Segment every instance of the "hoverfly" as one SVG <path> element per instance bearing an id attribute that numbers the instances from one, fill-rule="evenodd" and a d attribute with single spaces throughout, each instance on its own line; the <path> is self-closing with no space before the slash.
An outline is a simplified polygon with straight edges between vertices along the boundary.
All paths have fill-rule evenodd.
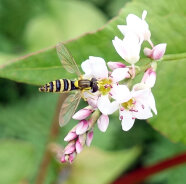
<path id="1" fill-rule="evenodd" d="M 65 100 L 62 105 L 59 116 L 59 122 L 60 126 L 64 126 L 68 123 L 75 112 L 76 108 L 77 108 L 79 103 L 82 96 L 82 92 L 91 90 L 92 93 L 98 91 L 97 79 L 93 78 L 89 79 L 83 79 L 83 78 L 75 61 L 69 50 L 62 43 L 58 43 L 56 47 L 57 53 L 62 64 L 62 65 L 66 71 L 72 73 L 76 73 L 78 77 L 78 79 L 74 81 L 73 80 L 65 79 L 60 79 L 53 81 L 50 82 L 40 87 L 39 90 L 41 92 L 51 92 L 64 93 L 74 91 L 75 93 L 69 95 Z"/>

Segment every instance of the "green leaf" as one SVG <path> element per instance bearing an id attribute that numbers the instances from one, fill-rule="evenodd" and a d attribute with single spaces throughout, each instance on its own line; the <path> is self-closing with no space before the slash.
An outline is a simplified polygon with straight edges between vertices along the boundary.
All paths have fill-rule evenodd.
<path id="1" fill-rule="evenodd" d="M 74 38 L 86 32 L 91 31 L 97 29 L 105 23 L 106 21 L 104 14 L 93 6 L 88 2 L 75 1 L 71 0 L 65 1 L 67 0 L 49 0 L 47 6 L 48 7 L 43 14 L 40 14 L 32 19 L 28 24 L 25 33 L 25 42 L 27 43 L 29 50 L 33 51 L 56 44 L 59 40 L 63 41 Z"/>
<path id="2" fill-rule="evenodd" d="M 35 96 L 31 98 L 25 98 L 18 101 L 14 101 L 14 103 L 7 106 L 0 106 L 1 117 L 0 122 L 0 138 L 3 139 L 11 138 L 12 139 L 17 139 L 29 142 L 33 146 L 34 150 L 38 150 L 34 153 L 35 159 L 31 161 L 34 165 L 32 168 L 31 177 L 34 178 L 38 171 L 38 169 L 46 147 L 47 146 L 50 133 L 51 125 L 54 114 L 55 109 L 58 95 L 55 94 L 51 95 L 50 94 L 38 95 L 34 94 Z M 5 151 L 8 156 L 13 158 L 13 153 L 9 154 L 7 150 Z M 13 175 L 12 171 L 10 171 L 9 175 Z M 20 168 L 22 167 L 24 171 L 24 165 L 21 165 Z M 13 147 L 12 152 L 15 151 L 15 147 Z M 9 164 L 11 163 L 7 163 L 7 165 Z M 23 147 L 24 149 L 24 144 Z"/>
<path id="3" fill-rule="evenodd" d="M 134 162 L 138 155 L 139 155 L 140 151 L 138 148 L 134 148 L 126 150 L 111 152 L 99 150 L 99 149 L 91 147 L 86 149 L 80 154 L 78 156 L 76 160 L 72 166 L 72 172 L 69 177 L 65 184 L 80 184 L 78 183 L 85 184 L 93 184 L 97 183 L 102 184 L 109 183 L 113 181 L 125 170 Z"/>
<path id="4" fill-rule="evenodd" d="M 131 12 L 141 16 L 143 9 L 146 9 L 149 13 L 147 17 L 147 21 L 149 24 L 152 31 L 152 39 L 155 44 L 160 42 L 164 42 L 168 44 L 167 53 L 180 53 L 186 51 L 184 45 L 186 41 L 186 34 L 185 27 L 183 23 L 186 19 L 183 15 L 186 10 L 185 1 L 183 0 L 175 1 L 177 0 L 171 1 L 167 0 L 163 1 L 159 0 L 156 1 L 152 0 L 137 0 L 127 4 L 118 17 L 114 19 L 101 29 L 94 33 L 90 33 L 83 36 L 75 40 L 68 42 L 67 45 L 79 65 L 83 61 L 92 55 L 97 56 L 103 57 L 106 61 L 113 60 L 122 60 L 117 54 L 112 45 L 112 39 L 117 35 L 121 35 L 117 27 L 118 24 L 124 24 L 126 16 Z M 34 84 L 42 84 L 51 80 L 54 80 L 58 78 L 72 78 L 75 77 L 61 69 L 61 65 L 57 56 L 55 48 L 51 48 L 51 49 L 38 52 L 34 54 L 27 56 L 23 58 L 19 58 L 15 61 L 10 63 L 3 67 L 0 71 L 0 77 L 11 79 L 16 81 Z"/>
<path id="5" fill-rule="evenodd" d="M 186 4 L 185 0 L 175 0 L 171 1 L 167 0 L 135 0 L 134 2 L 128 3 L 118 16 L 101 29 L 94 33 L 87 34 L 77 39 L 68 42 L 67 46 L 74 56 L 79 66 L 83 60 L 87 59 L 91 55 L 104 57 L 106 61 L 113 60 L 118 60 L 120 59 L 113 47 L 111 41 L 115 35 L 121 35 L 117 29 L 117 24 L 124 24 L 126 16 L 131 12 L 141 16 L 143 9 L 146 9 L 149 13 L 147 17 L 147 22 L 149 23 L 152 34 L 152 39 L 155 44 L 162 42 L 168 43 L 166 54 L 174 54 L 165 57 L 165 60 L 159 65 L 158 72 L 158 77 L 155 89 L 153 89 L 157 104 L 158 114 L 155 118 L 150 120 L 150 123 L 156 128 L 175 141 L 181 141 L 186 143 L 185 133 L 186 131 L 184 111 L 185 107 L 185 92 L 186 88 L 184 79 L 185 77 L 185 70 L 186 66 L 185 62 L 186 58 L 185 54 L 180 54 L 186 52 L 185 42 L 186 44 L 186 28 L 183 22 L 186 22 L 186 18 L 184 15 L 186 11 Z M 75 76 L 68 73 L 63 69 L 61 68 L 61 64 L 57 56 L 55 48 L 50 48 L 50 49 L 38 52 L 23 58 L 20 58 L 1 67 L 0 72 L 0 77 L 2 77 L 22 82 L 34 84 L 43 84 L 46 82 L 60 78 L 74 78 Z M 175 53 L 177 58 L 175 61 L 175 54 Z"/>
<path id="6" fill-rule="evenodd" d="M 33 160 L 34 162 L 34 150 L 31 144 L 21 141 L 5 140 L 1 140 L 0 143 L 0 183 L 5 184 L 15 184 L 20 182 L 24 180 L 27 181 L 28 178 L 32 172 L 32 168 L 34 165 Z"/>
<path id="7" fill-rule="evenodd" d="M 163 133 L 165 135 L 170 138 L 175 142 L 182 142 L 186 144 L 186 135 L 185 137 L 186 129 L 186 123 L 185 125 L 186 119 L 185 113 L 186 105 L 186 92 L 185 94 L 186 87 L 185 78 L 186 62 L 185 58 L 186 54 L 182 54 L 184 59 L 180 58 L 181 54 L 177 55 L 178 59 L 161 63 L 158 67 L 157 74 L 157 79 L 155 87 L 152 90 L 156 99 L 158 115 L 151 119 L 149 119 L 150 124 L 156 129 Z"/>

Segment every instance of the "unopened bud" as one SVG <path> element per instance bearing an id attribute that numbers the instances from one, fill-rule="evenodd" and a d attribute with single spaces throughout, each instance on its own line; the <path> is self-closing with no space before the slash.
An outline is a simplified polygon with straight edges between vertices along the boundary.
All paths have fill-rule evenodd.
<path id="1" fill-rule="evenodd" d="M 82 109 L 75 113 L 72 118 L 76 120 L 80 120 L 85 119 L 89 116 L 90 116 L 90 115 L 93 111 L 90 106 L 87 107 Z"/>
<path id="2" fill-rule="evenodd" d="M 77 154 L 75 153 L 77 152 L 73 152 L 73 153 L 69 155 L 69 159 L 68 159 L 70 164 L 73 162 Z"/>
<path id="3" fill-rule="evenodd" d="M 101 130 L 99 131 L 105 132 L 107 130 L 109 123 L 109 119 L 108 115 L 106 115 L 102 114 L 99 118 L 97 122 L 98 126 L 98 128 Z"/>
<path id="4" fill-rule="evenodd" d="M 93 139 L 93 130 L 89 131 L 87 134 L 86 141 L 86 145 L 89 146 L 90 146 Z"/>
<path id="5" fill-rule="evenodd" d="M 89 126 L 89 124 L 87 120 L 81 120 L 78 124 L 76 128 L 76 134 L 79 135 L 84 134 L 87 130 Z"/>
<path id="6" fill-rule="evenodd" d="M 74 139 L 78 136 L 76 133 L 77 132 L 69 132 L 65 138 L 64 137 L 64 141 L 70 141 Z"/>
<path id="7" fill-rule="evenodd" d="M 148 57 L 154 60 L 159 60 L 163 57 L 165 53 L 166 47 L 167 44 L 163 43 L 161 44 L 159 44 L 153 47 L 153 49 L 145 48 L 144 50 L 144 54 Z"/>
<path id="8" fill-rule="evenodd" d="M 70 141 L 66 147 L 65 146 L 64 154 L 70 154 L 75 151 L 75 141 L 71 141 L 71 143 Z"/>

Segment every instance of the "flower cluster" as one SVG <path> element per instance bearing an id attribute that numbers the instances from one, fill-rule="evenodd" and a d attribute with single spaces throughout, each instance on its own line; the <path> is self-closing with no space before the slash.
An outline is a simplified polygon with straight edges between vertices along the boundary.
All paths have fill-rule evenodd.
<path id="1" fill-rule="evenodd" d="M 162 43 L 155 46 L 154 45 L 151 40 L 151 33 L 148 25 L 145 19 L 148 12 L 143 11 L 142 18 L 140 18 L 133 14 L 129 14 L 126 19 L 126 25 L 118 25 L 118 28 L 124 36 L 124 38 L 120 39 L 116 36 L 112 42 L 115 49 L 122 59 L 128 63 L 128 66 L 120 62 L 108 62 L 107 65 L 103 58 L 90 56 L 87 60 L 82 63 L 81 67 L 85 74 L 82 78 L 86 79 L 97 78 L 98 91 L 92 94 L 91 90 L 83 92 L 83 97 L 88 102 L 89 106 L 85 107 L 74 114 L 73 119 L 79 120 L 79 122 L 67 135 L 64 140 L 68 142 L 61 160 L 63 162 L 72 162 L 77 154 L 81 152 L 84 145 L 90 146 L 93 136 L 93 128 L 96 122 L 100 131 L 105 132 L 109 124 L 109 115 L 113 114 L 114 112 L 119 111 L 119 120 L 121 121 L 122 129 L 127 132 L 134 125 L 135 119 L 146 119 L 150 118 L 157 113 L 154 97 L 151 90 L 155 84 L 156 78 L 156 60 L 161 59 L 165 52 L 166 48 L 166 44 Z M 151 59 L 150 62 L 142 67 L 136 66 L 136 64 L 140 59 L 140 55 L 141 47 L 144 41 L 148 42 L 151 48 L 144 48 L 144 55 Z M 144 72 L 142 79 L 137 84 L 133 84 L 133 80 L 139 72 Z"/>

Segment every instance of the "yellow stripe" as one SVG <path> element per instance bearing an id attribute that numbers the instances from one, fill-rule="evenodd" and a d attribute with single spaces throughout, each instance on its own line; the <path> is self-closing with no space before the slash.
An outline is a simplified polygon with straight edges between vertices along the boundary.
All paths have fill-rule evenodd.
<path id="1" fill-rule="evenodd" d="M 53 92 L 56 92 L 56 81 L 53 81 Z"/>
<path id="2" fill-rule="evenodd" d="M 63 92 L 64 90 L 64 82 L 61 78 L 60 80 L 61 88 L 60 87 L 60 92 Z"/>
<path id="3" fill-rule="evenodd" d="M 68 80 L 68 91 L 71 91 L 71 80 Z"/>

